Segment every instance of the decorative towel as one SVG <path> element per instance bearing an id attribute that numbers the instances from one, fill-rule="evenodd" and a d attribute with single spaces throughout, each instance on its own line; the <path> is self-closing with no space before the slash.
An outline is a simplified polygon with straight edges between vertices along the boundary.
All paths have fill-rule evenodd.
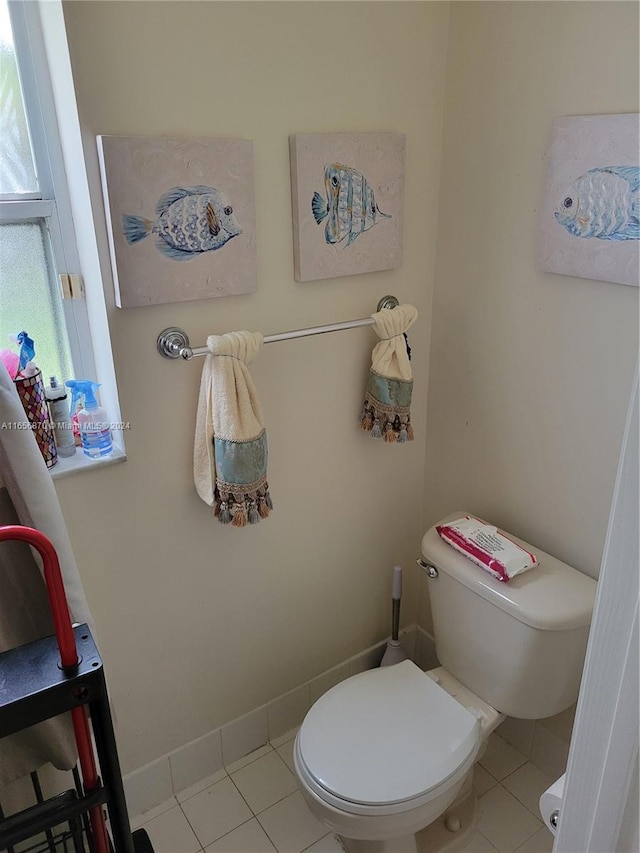
<path id="1" fill-rule="evenodd" d="M 384 308 L 372 315 L 375 331 L 382 340 L 373 348 L 372 363 L 367 383 L 364 407 L 361 417 L 361 428 L 369 432 L 372 438 L 384 437 L 385 442 L 405 442 L 414 438 L 410 420 L 410 407 L 413 383 L 409 349 L 406 333 L 417 320 L 417 309 L 408 303 L 392 308 Z"/>
<path id="2" fill-rule="evenodd" d="M 240 331 L 207 338 L 206 346 L 209 350 L 202 373 L 197 413 L 194 449 L 194 479 L 196 490 L 203 501 L 214 508 L 214 514 L 221 523 L 242 527 L 248 523 L 253 524 L 268 516 L 272 506 L 266 477 L 267 463 L 267 440 L 260 403 L 248 367 L 262 345 L 263 337 L 260 333 Z"/>

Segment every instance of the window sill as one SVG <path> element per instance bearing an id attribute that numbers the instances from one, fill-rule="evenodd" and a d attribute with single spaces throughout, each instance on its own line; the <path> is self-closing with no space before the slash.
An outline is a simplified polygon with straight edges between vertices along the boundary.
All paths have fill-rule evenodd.
<path id="1" fill-rule="evenodd" d="M 126 454 L 119 448 L 114 445 L 113 451 L 107 456 L 95 459 L 88 458 L 79 447 L 76 447 L 75 455 L 71 457 L 59 457 L 56 465 L 50 471 L 51 479 L 56 479 L 61 478 L 91 470 L 120 463 L 126 461 Z"/>

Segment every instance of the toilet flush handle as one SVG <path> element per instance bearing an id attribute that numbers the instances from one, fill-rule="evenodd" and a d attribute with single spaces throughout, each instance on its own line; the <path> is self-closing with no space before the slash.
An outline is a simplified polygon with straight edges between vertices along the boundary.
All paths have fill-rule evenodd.
<path id="1" fill-rule="evenodd" d="M 416 562 L 421 568 L 425 571 L 429 578 L 438 578 L 438 571 L 436 567 L 430 564 L 425 562 L 422 558 L 418 558 Z"/>

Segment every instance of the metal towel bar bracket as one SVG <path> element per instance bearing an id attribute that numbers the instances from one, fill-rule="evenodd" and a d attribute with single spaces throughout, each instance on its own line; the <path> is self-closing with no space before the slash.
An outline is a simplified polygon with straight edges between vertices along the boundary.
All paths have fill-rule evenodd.
<path id="1" fill-rule="evenodd" d="M 164 358 L 189 360 L 194 357 L 207 355 L 209 351 L 207 347 L 191 348 L 188 336 L 185 331 L 177 327 L 170 327 L 163 330 L 157 338 L 157 350 Z M 374 324 L 374 320 L 370 317 L 344 322 L 296 330 L 265 336 L 263 342 L 268 343 L 344 330 Z M 396 296 L 388 295 L 380 300 L 377 307 L 377 312 L 383 308 L 395 308 L 400 304 Z"/>

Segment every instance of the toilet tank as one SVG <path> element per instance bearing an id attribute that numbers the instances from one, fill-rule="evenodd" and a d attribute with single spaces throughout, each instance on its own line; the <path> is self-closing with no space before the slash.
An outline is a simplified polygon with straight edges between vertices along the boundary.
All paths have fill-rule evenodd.
<path id="1" fill-rule="evenodd" d="M 540 564 L 505 583 L 498 580 L 444 542 L 437 533 L 435 524 L 422 538 L 423 560 L 437 569 L 438 575 L 428 579 L 437 656 L 440 662 L 454 677 L 500 712 L 518 718 L 539 719 L 555 715 L 572 705 L 578 694 L 596 589 L 594 580 L 541 550 L 508 533 L 509 538 L 537 556 Z M 437 523 L 442 524 L 470 514 L 458 511 Z"/>

